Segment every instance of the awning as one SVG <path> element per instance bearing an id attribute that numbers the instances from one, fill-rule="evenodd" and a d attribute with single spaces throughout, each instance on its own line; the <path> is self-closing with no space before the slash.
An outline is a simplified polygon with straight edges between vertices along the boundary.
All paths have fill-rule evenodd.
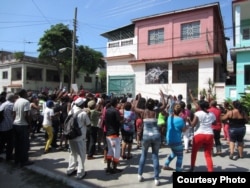
<path id="1" fill-rule="evenodd" d="M 22 88 L 22 84 L 10 84 L 12 85 L 8 85 L 7 87 L 12 88 Z"/>

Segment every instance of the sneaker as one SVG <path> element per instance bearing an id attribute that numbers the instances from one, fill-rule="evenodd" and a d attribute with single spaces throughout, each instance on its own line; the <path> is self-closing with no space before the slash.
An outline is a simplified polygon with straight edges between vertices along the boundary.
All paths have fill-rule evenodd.
<path id="1" fill-rule="evenodd" d="M 154 180 L 156 186 L 158 186 L 160 183 L 161 182 L 157 179 Z"/>
<path id="2" fill-rule="evenodd" d="M 85 174 L 77 173 L 76 178 L 79 179 L 83 179 L 87 174 L 87 172 L 83 173 Z"/>
<path id="3" fill-rule="evenodd" d="M 174 170 L 174 169 L 168 166 L 163 166 L 162 169 L 165 170 Z"/>
<path id="4" fill-rule="evenodd" d="M 138 181 L 141 182 L 143 181 L 143 176 L 142 175 L 138 175 Z"/>
<path id="5" fill-rule="evenodd" d="M 67 171 L 66 175 L 67 173 L 67 176 L 71 176 L 77 173 L 77 170 L 72 170 L 74 171 Z"/>

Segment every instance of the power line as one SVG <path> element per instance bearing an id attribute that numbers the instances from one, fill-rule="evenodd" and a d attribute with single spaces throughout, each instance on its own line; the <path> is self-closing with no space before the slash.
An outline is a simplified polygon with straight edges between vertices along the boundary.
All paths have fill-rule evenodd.
<path id="1" fill-rule="evenodd" d="M 50 24 L 51 24 L 49 20 L 47 18 L 43 13 L 36 3 L 34 2 L 36 1 L 32 0 L 33 3 L 37 9 L 46 21 Z"/>

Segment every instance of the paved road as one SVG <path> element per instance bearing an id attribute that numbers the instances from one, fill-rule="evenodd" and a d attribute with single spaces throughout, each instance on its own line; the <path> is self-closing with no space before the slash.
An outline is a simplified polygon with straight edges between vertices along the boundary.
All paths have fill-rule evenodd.
<path id="1" fill-rule="evenodd" d="M 74 177 L 68 177 L 65 173 L 68 163 L 69 152 L 65 151 L 53 151 L 47 154 L 43 154 L 44 141 L 43 134 L 39 134 L 35 139 L 31 141 L 30 159 L 34 161 L 35 163 L 22 169 L 15 167 L 13 163 L 0 162 L 0 187 L 14 188 L 19 187 L 31 188 L 42 187 L 66 187 L 83 188 L 108 187 L 110 188 L 115 187 L 124 188 L 129 186 L 131 188 L 139 188 L 137 187 L 149 188 L 154 187 L 153 170 L 151 157 L 150 153 L 145 166 L 144 175 L 144 182 L 138 182 L 137 178 L 138 160 L 139 162 L 140 151 L 133 144 L 133 158 L 129 160 L 121 160 L 119 168 L 123 169 L 123 172 L 119 174 L 107 175 L 105 173 L 106 164 L 104 164 L 102 155 L 96 155 L 96 159 L 92 160 L 85 160 L 85 167 L 88 175 L 82 180 L 78 180 Z M 222 141 L 224 154 L 221 156 L 217 156 L 213 157 L 214 167 L 214 171 L 223 172 L 250 172 L 250 134 L 247 134 L 245 138 L 245 147 L 244 158 L 233 161 L 228 158 L 228 146 L 225 141 Z M 161 171 L 160 178 L 160 186 L 167 187 L 172 187 L 172 171 Z M 201 150 L 198 154 L 195 171 L 206 171 L 206 167 L 203 153 Z M 163 165 L 166 157 L 170 152 L 170 149 L 167 147 L 162 147 L 159 154 L 160 160 L 160 164 Z M 190 166 L 190 153 L 184 153 L 183 167 L 186 171 Z M 175 160 L 171 162 L 171 167 L 175 168 Z"/>

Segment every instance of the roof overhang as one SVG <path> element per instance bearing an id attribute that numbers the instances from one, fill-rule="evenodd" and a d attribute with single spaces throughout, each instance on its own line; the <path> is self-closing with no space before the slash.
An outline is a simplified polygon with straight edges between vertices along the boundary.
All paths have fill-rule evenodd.
<path id="1" fill-rule="evenodd" d="M 128 62 L 131 64 L 135 64 L 152 63 L 156 62 L 158 63 L 162 62 L 177 61 L 183 61 L 195 59 L 201 59 L 212 58 L 216 59 L 221 58 L 221 55 L 219 54 L 206 54 L 204 55 L 197 55 L 187 56 L 177 57 L 163 58 L 147 59 L 131 60 Z"/>
<path id="2" fill-rule="evenodd" d="M 123 59 L 130 58 L 134 58 L 135 56 L 136 55 L 130 53 L 130 54 L 123 55 L 117 56 L 105 57 L 102 59 L 108 61 L 111 60 Z"/>
<path id="3" fill-rule="evenodd" d="M 250 52 L 250 47 L 241 47 L 239 48 L 232 48 L 230 49 L 230 53 L 231 59 L 235 61 L 236 59 L 236 54 L 239 52 Z"/>

